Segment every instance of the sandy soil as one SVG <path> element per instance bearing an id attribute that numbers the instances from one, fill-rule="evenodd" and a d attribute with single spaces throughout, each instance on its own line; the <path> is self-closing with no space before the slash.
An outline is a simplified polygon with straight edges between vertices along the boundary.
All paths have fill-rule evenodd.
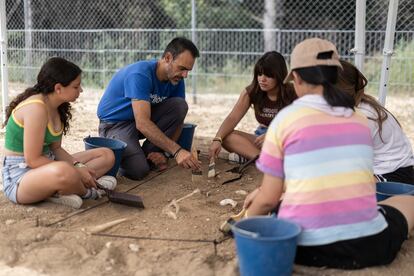
<path id="1" fill-rule="evenodd" d="M 240 210 L 244 198 L 234 192 L 238 190 L 252 191 L 260 182 L 260 175 L 254 167 L 250 167 L 241 180 L 227 185 L 221 185 L 221 181 L 230 176 L 223 171 L 235 165 L 223 159 L 217 161 L 217 170 L 222 172 L 217 179 L 211 180 L 206 179 L 207 160 L 205 154 L 208 143 L 205 137 L 213 137 L 217 128 L 235 102 L 235 98 L 217 95 L 200 97 L 198 104 L 191 104 L 187 121 L 198 124 L 195 142 L 202 151 L 203 175 L 195 184 L 191 180 L 191 172 L 178 167 L 171 160 L 169 170 L 161 174 L 153 172 L 143 181 L 133 181 L 119 177 L 117 190 L 139 195 L 143 197 L 146 208 L 142 210 L 114 204 L 102 199 L 98 201 L 86 201 L 79 211 L 46 202 L 25 206 L 19 206 L 11 203 L 0 193 L 0 275 L 200 275 L 238 275 L 237 259 L 233 240 L 226 240 L 218 230 L 220 223 L 233 214 Z M 83 137 L 96 135 L 97 121 L 95 114 L 96 105 L 99 98 L 99 92 L 87 90 L 75 105 L 74 119 L 70 134 L 65 138 L 64 145 L 70 152 L 83 150 Z M 390 266 L 354 271 L 346 271 L 310 268 L 299 266 L 294 267 L 294 275 L 410 275 L 413 270 L 414 240 L 409 240 L 404 245 L 396 260 Z M 388 98 L 387 106 L 399 119 L 413 142 L 414 135 L 413 112 L 414 100 L 403 96 L 396 98 Z M 200 192 L 180 202 L 178 216 L 176 221 L 162 213 L 162 209 L 170 202 L 192 192 L 199 187 Z M 91 227 L 115 220 L 121 218 L 127 218 L 128 220 L 103 232 L 99 235 L 91 235 L 84 232 Z M 250 112 L 240 124 L 240 130 L 251 131 L 256 127 L 253 116 Z M 236 207 L 220 206 L 219 202 L 226 198 L 231 198 L 239 202 Z M 21 91 L 21 87 L 15 87 L 15 91 Z M 3 133 L 0 141 L 3 146 Z"/>

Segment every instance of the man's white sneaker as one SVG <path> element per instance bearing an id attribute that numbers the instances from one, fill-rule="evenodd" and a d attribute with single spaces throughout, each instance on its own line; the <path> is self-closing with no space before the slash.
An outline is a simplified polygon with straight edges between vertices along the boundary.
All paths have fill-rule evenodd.
<path id="1" fill-rule="evenodd" d="M 105 175 L 97 179 L 97 184 L 98 183 L 105 188 L 109 190 L 114 190 L 117 184 L 117 179 L 115 177 L 107 175 Z"/>
<path id="2" fill-rule="evenodd" d="M 73 194 L 69 195 L 62 195 L 56 194 L 45 200 L 51 202 L 52 202 L 56 204 L 59 204 L 74 208 L 75 209 L 79 209 L 82 205 L 83 202 L 81 198 L 77 195 Z"/>

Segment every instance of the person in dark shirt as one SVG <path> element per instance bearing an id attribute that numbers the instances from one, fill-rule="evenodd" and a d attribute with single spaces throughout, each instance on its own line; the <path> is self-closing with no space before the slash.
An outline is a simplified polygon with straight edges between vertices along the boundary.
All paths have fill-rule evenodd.
<path id="1" fill-rule="evenodd" d="M 291 84 L 283 84 L 283 80 L 287 75 L 287 67 L 284 57 L 279 53 L 275 51 L 271 51 L 264 54 L 256 63 L 254 69 L 254 76 L 251 84 L 244 89 L 229 115 L 225 119 L 218 130 L 215 137 L 212 142 L 209 151 L 210 158 L 217 157 L 223 147 L 231 153 L 235 153 L 240 156 L 245 158 L 250 159 L 259 154 L 267 128 L 274 117 L 281 109 L 290 104 L 296 99 L 296 95 Z M 253 133 L 247 133 L 234 129 L 252 105 L 259 125 Z"/>

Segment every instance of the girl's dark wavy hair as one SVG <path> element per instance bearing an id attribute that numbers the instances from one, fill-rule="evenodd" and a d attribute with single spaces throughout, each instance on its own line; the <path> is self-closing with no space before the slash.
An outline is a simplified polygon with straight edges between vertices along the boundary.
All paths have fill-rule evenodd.
<path id="1" fill-rule="evenodd" d="M 279 110 L 285 107 L 293 102 L 297 97 L 291 84 L 283 84 L 283 81 L 287 74 L 288 73 L 286 63 L 284 57 L 279 53 L 275 51 L 271 51 L 265 53 L 256 63 L 254 69 L 254 75 L 252 81 L 250 85 L 246 87 L 247 92 L 250 97 L 251 103 L 256 112 L 262 110 L 267 94 L 266 92 L 262 91 L 259 85 L 258 80 L 258 76 L 263 75 L 276 79 L 276 83 L 278 94 L 277 93 L 276 105 L 275 107 Z"/>
<path id="2" fill-rule="evenodd" d="M 54 92 L 55 88 L 55 85 L 59 83 L 65 87 L 67 86 L 83 72 L 78 66 L 71 62 L 59 57 L 53 57 L 48 60 L 41 68 L 37 78 L 37 83 L 32 87 L 27 88 L 24 92 L 16 96 L 7 107 L 4 125 L 6 125 L 10 117 L 12 112 L 18 104 L 30 97 L 37 94 L 41 94 L 45 96 Z M 72 118 L 70 103 L 66 102 L 58 106 L 58 111 L 63 127 L 63 134 L 67 133 L 69 129 L 69 122 Z"/>

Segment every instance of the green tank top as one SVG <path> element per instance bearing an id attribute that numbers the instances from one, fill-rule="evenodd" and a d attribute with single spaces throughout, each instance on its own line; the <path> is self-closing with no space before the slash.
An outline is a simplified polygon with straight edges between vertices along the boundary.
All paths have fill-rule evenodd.
<path id="1" fill-rule="evenodd" d="M 11 151 L 22 153 L 24 152 L 23 144 L 24 132 L 24 125 L 17 120 L 14 115 L 16 110 L 28 104 L 35 103 L 39 103 L 45 105 L 44 101 L 38 100 L 28 100 L 20 104 L 13 110 L 11 115 L 6 126 L 5 141 L 5 148 Z M 63 123 L 62 126 L 62 130 L 58 132 L 54 132 L 52 127 L 49 123 L 45 130 L 45 135 L 43 147 L 42 152 L 47 154 L 50 150 L 50 146 L 53 142 L 57 142 L 62 138 L 63 128 Z"/>

